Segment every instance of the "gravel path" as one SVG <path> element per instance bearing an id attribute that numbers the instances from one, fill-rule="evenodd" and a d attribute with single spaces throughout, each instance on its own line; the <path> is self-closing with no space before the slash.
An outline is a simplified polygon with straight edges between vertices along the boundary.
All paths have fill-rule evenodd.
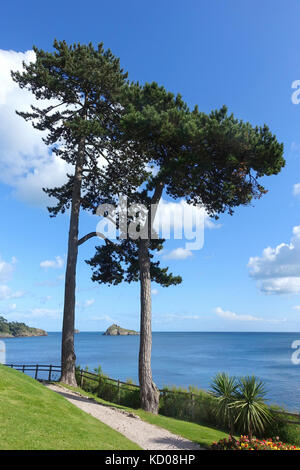
<path id="1" fill-rule="evenodd" d="M 136 415 L 113 407 L 100 404 L 94 400 L 83 396 L 78 393 L 69 390 L 59 385 L 47 384 L 48 388 L 60 394 L 73 404 L 81 409 L 109 426 L 125 436 L 132 441 L 138 444 L 142 449 L 149 450 L 201 450 L 199 445 L 180 436 L 174 434 L 164 429 L 143 421 Z"/>

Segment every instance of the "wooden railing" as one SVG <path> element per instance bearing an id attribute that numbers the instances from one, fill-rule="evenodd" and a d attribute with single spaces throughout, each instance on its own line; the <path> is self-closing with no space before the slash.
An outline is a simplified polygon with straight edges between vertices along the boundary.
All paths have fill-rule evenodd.
<path id="1" fill-rule="evenodd" d="M 32 364 L 21 365 L 17 364 L 4 364 L 8 367 L 13 368 L 16 370 L 22 371 L 24 373 L 28 371 L 29 372 L 34 372 L 34 377 L 37 381 L 39 378 L 38 376 L 40 372 L 47 372 L 47 380 L 50 381 L 54 381 L 53 374 L 55 372 L 60 374 L 61 370 L 61 366 L 54 365 Z"/>
<path id="2" fill-rule="evenodd" d="M 60 376 L 61 366 L 53 365 L 31 364 L 22 365 L 16 364 L 6 364 L 4 365 L 26 373 L 27 371 L 34 372 L 34 379 L 39 380 L 38 376 L 40 372 L 47 372 L 46 376 L 48 381 L 52 381 L 59 380 L 58 375 Z M 113 379 L 109 377 L 94 373 L 86 370 L 81 369 L 76 371 L 79 376 L 79 384 L 82 389 L 84 379 L 95 381 L 100 385 L 104 382 L 109 382 L 109 384 L 118 388 L 118 395 L 119 397 L 121 386 L 124 387 L 139 389 L 141 386 L 128 382 L 124 382 L 118 379 Z M 277 410 L 272 410 L 273 413 L 289 418 L 282 421 L 288 424 L 300 425 L 300 413 L 294 413 Z M 193 414 L 194 404 L 197 394 L 191 392 L 175 391 L 164 389 L 159 390 L 161 396 L 164 397 L 168 394 L 179 394 L 184 395 L 191 400 L 192 408 L 192 416 Z M 55 379 L 52 375 L 55 374 Z"/>
<path id="3" fill-rule="evenodd" d="M 83 380 L 85 378 L 99 382 L 101 382 L 101 380 L 107 380 L 107 381 L 115 383 L 118 388 L 121 385 L 123 385 L 131 387 L 140 388 L 139 385 L 133 384 L 128 382 L 124 382 L 118 379 L 113 379 L 109 377 L 103 376 L 99 374 L 92 373 L 92 372 L 81 369 L 80 371 L 79 369 L 80 381 L 80 386 L 82 386 Z"/>
<path id="4" fill-rule="evenodd" d="M 281 420 L 285 423 L 290 424 L 300 425 L 300 413 L 294 413 L 277 410 L 273 410 L 272 409 L 273 413 L 284 416 L 290 418 L 291 418 L 294 420 L 288 419 Z M 296 420 L 295 422 L 295 419 L 298 419 L 298 421 Z"/>

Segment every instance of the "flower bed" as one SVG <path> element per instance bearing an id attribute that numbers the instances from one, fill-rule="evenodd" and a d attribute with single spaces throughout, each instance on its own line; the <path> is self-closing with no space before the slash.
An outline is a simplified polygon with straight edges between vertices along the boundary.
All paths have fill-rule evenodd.
<path id="1" fill-rule="evenodd" d="M 255 438 L 249 439 L 248 436 L 240 436 L 239 440 L 229 436 L 229 437 L 213 443 L 211 447 L 212 450 L 300 450 L 300 448 L 298 448 L 294 445 L 288 444 L 282 442 L 277 438 L 273 440 L 269 438 L 261 440 Z"/>

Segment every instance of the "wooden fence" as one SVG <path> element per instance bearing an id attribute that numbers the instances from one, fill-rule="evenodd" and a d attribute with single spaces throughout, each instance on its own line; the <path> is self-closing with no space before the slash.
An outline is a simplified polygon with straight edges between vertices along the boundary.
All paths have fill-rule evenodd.
<path id="1" fill-rule="evenodd" d="M 52 376 L 53 372 L 61 373 L 61 366 L 53 365 L 29 364 L 24 365 L 16 364 L 4 364 L 5 366 L 19 370 L 25 373 L 27 371 L 34 372 L 34 379 L 39 380 L 38 376 L 39 372 L 48 372 L 48 381 L 55 381 Z M 114 379 L 106 376 L 101 375 L 82 369 L 76 372 L 80 375 L 80 386 L 82 386 L 84 378 L 101 383 L 101 381 L 109 381 L 113 385 L 119 388 L 121 385 L 135 388 L 139 389 L 141 386 L 127 382 L 124 382 L 118 379 Z M 163 389 L 159 390 L 160 394 L 170 393 L 188 395 L 192 397 L 197 395 L 189 392 L 174 391 Z"/>
<path id="2" fill-rule="evenodd" d="M 40 372 L 45 372 L 49 373 L 46 375 L 48 381 L 55 381 L 56 377 L 53 377 L 53 374 L 56 373 L 56 376 L 61 373 L 61 366 L 52 365 L 32 364 L 21 365 L 17 364 L 5 364 L 6 366 L 23 372 L 24 373 L 28 371 L 29 372 L 34 372 L 34 377 L 36 380 L 40 380 L 38 376 Z"/>
<path id="3" fill-rule="evenodd" d="M 5 364 L 5 366 L 10 367 L 23 372 L 34 372 L 34 378 L 37 380 L 41 380 L 38 376 L 40 372 L 46 372 L 47 381 L 58 381 L 61 373 L 61 366 L 53 365 L 29 364 L 24 365 L 12 364 Z M 79 375 L 80 381 L 79 385 L 82 389 L 84 379 L 91 380 L 97 382 L 100 387 L 103 382 L 108 382 L 113 386 L 118 387 L 118 398 L 120 395 L 121 386 L 132 390 L 134 388 L 139 390 L 140 385 L 133 384 L 128 382 L 124 382 L 118 379 L 114 379 L 82 369 L 76 371 Z M 276 414 L 289 418 L 283 420 L 285 423 L 290 424 L 300 425 L 300 413 L 294 413 L 277 410 L 271 410 Z M 161 396 L 164 397 L 168 394 L 179 394 L 184 395 L 191 400 L 192 408 L 192 419 L 196 395 L 198 394 L 190 392 L 175 391 L 164 389 L 159 390 Z"/>

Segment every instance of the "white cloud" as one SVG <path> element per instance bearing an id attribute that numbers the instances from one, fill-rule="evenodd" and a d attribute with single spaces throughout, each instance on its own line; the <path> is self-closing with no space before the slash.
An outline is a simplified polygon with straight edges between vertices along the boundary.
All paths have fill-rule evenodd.
<path id="1" fill-rule="evenodd" d="M 190 205 L 183 199 L 177 202 L 168 201 L 161 199 L 157 209 L 156 215 L 154 221 L 154 228 L 161 238 L 168 239 L 172 239 L 185 240 L 185 247 L 176 249 L 165 255 L 166 258 L 175 259 L 185 259 L 192 256 L 192 251 L 202 249 L 204 242 L 204 234 L 205 228 L 212 229 L 220 228 L 221 224 L 216 224 L 208 215 L 203 207 Z"/>
<path id="2" fill-rule="evenodd" d="M 28 318 L 31 317 L 38 318 L 43 317 L 47 317 L 56 319 L 61 317 L 61 310 L 56 309 L 36 308 L 35 308 L 31 310 L 32 311 L 28 314 Z"/>
<path id="3" fill-rule="evenodd" d="M 300 183 L 296 183 L 295 185 L 294 183 L 293 190 L 293 195 L 296 196 L 300 196 Z"/>
<path id="4" fill-rule="evenodd" d="M 221 307 L 217 307 L 214 311 L 219 317 L 230 320 L 247 321 L 260 321 L 263 319 L 258 317 L 257 317 L 250 315 L 239 315 L 233 312 L 229 311 L 230 310 L 224 311 Z"/>
<path id="5" fill-rule="evenodd" d="M 284 322 L 287 320 L 285 319 L 266 319 L 264 318 L 251 315 L 240 315 L 228 310 L 224 310 L 220 307 L 218 307 L 214 309 L 214 311 L 218 316 L 224 319 L 232 321 L 260 322 L 275 323 L 279 323 Z"/>
<path id="6" fill-rule="evenodd" d="M 33 51 L 20 52 L 0 50 L 0 181 L 11 186 L 16 197 L 32 204 L 49 205 L 49 197 L 42 191 L 42 187 L 50 187 L 59 186 L 66 181 L 66 173 L 69 167 L 66 163 L 54 155 L 49 155 L 49 150 L 42 140 L 43 132 L 34 129 L 31 124 L 16 114 L 14 110 L 29 111 L 31 104 L 40 106 L 42 101 L 36 101 L 32 93 L 19 87 L 12 79 L 10 74 L 11 70 L 22 70 L 22 60 L 27 63 L 35 61 L 35 55 Z M 51 200 L 50 204 L 55 200 Z"/>
<path id="7" fill-rule="evenodd" d="M 0 255 L 0 281 L 5 282 L 9 279 L 10 279 L 13 271 L 14 270 L 14 266 L 12 266 L 16 263 L 16 259 L 14 256 L 11 261 L 12 262 L 7 262 L 2 259 Z"/>
<path id="8" fill-rule="evenodd" d="M 18 291 L 14 292 L 6 285 L 0 285 L 0 300 L 6 300 L 20 298 L 24 296 L 26 292 L 22 291 Z"/>
<path id="9" fill-rule="evenodd" d="M 285 277 L 277 279 L 273 278 L 260 281 L 260 290 L 267 294 L 298 294 L 300 291 L 300 277 Z"/>
<path id="10" fill-rule="evenodd" d="M 300 149 L 300 145 L 294 141 L 291 144 L 291 151 L 294 152 L 298 152 Z"/>
<path id="11" fill-rule="evenodd" d="M 151 294 L 155 296 L 156 295 L 158 295 L 158 290 L 154 288 L 151 290 Z"/>
<path id="12" fill-rule="evenodd" d="M 163 256 L 163 258 L 168 259 L 175 259 L 182 260 L 192 256 L 192 252 L 191 251 L 184 248 L 180 247 L 173 250 L 169 253 Z"/>
<path id="13" fill-rule="evenodd" d="M 40 300 L 41 304 L 45 304 L 51 300 L 52 298 L 52 296 L 48 295 L 46 296 L 44 296 L 40 297 Z"/>
<path id="14" fill-rule="evenodd" d="M 40 286 L 55 287 L 61 285 L 61 281 L 58 276 L 56 279 L 57 280 L 47 280 L 39 282 L 36 282 L 35 285 Z"/>
<path id="15" fill-rule="evenodd" d="M 172 320 L 197 320 L 201 318 L 200 316 L 196 315 L 188 315 L 170 314 L 166 314 L 162 317 Z"/>
<path id="16" fill-rule="evenodd" d="M 10 287 L 5 284 L 3 283 L 5 283 L 11 279 L 13 271 L 14 271 L 14 266 L 17 262 L 17 259 L 13 256 L 10 262 L 8 262 L 4 261 L 0 255 L 0 282 L 2 282 L 2 284 L 0 284 L 0 300 L 6 300 L 24 297 L 25 293 L 24 291 L 19 291 L 13 292 Z"/>
<path id="17" fill-rule="evenodd" d="M 249 259 L 248 266 L 250 270 L 250 276 L 254 279 L 258 280 L 258 285 L 261 291 L 266 293 L 281 294 L 291 293 L 294 294 L 300 292 L 300 226 L 293 227 L 293 235 L 289 244 L 281 243 L 274 248 L 268 247 L 264 249 L 261 257 L 252 257 Z"/>
<path id="18" fill-rule="evenodd" d="M 195 227 L 196 218 L 200 218 L 201 222 L 203 222 L 204 227 L 211 229 L 219 228 L 222 226 L 214 222 L 213 221 L 202 207 L 196 207 L 188 203 L 183 199 L 178 202 L 167 201 L 162 198 L 158 206 L 156 215 L 154 221 L 154 226 L 155 230 L 159 230 L 159 227 L 167 222 L 167 226 L 174 230 L 174 234 L 178 234 L 178 238 L 182 238 L 181 234 L 185 231 L 189 231 L 193 227 Z"/>
<path id="19" fill-rule="evenodd" d="M 40 263 L 40 267 L 47 269 L 49 268 L 53 268 L 57 269 L 62 268 L 64 264 L 64 260 L 59 256 L 57 256 L 56 255 L 55 260 L 47 260 L 43 261 Z"/>
<path id="20" fill-rule="evenodd" d="M 15 310 L 12 314 L 8 314 L 9 317 L 9 315 L 13 315 L 14 322 L 15 321 L 23 321 L 38 318 L 60 319 L 62 314 L 61 310 L 55 309 L 35 308 L 24 312 L 25 311 L 19 312 L 15 312 Z"/>
<path id="21" fill-rule="evenodd" d="M 104 315 L 102 316 L 94 316 L 90 318 L 90 320 L 95 321 L 105 321 L 109 323 L 116 323 L 116 321 L 109 316 L 108 315 Z"/>
<path id="22" fill-rule="evenodd" d="M 87 299 L 84 303 L 84 308 L 88 308 L 89 307 L 95 303 L 95 299 L 89 299 L 88 301 Z"/>

